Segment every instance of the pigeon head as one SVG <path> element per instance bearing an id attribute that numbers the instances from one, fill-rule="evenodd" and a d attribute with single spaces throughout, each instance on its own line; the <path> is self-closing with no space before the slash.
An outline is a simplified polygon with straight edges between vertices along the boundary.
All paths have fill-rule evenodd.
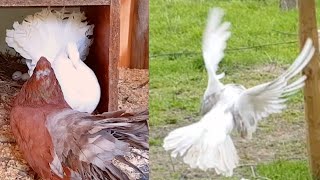
<path id="1" fill-rule="evenodd" d="M 49 104 L 55 104 L 63 105 L 69 107 L 65 101 L 63 95 L 61 88 L 57 80 L 53 70 L 49 61 L 45 57 L 41 57 L 36 66 L 32 75 L 28 81 L 22 87 L 20 92 L 17 96 L 15 103 L 32 106 L 42 105 Z"/>
<path id="2" fill-rule="evenodd" d="M 51 64 L 45 57 L 41 57 L 39 61 L 37 63 L 36 67 L 34 71 L 33 76 L 35 76 L 36 80 L 40 81 L 38 80 L 42 79 L 42 80 L 46 79 L 47 81 L 54 80 L 55 76 L 54 78 L 49 78 L 49 76 L 54 76 L 53 70 L 51 66 Z"/>

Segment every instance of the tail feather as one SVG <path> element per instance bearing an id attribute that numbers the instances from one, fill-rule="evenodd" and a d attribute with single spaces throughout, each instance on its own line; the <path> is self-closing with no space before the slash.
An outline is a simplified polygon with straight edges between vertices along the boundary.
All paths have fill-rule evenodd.
<path id="1" fill-rule="evenodd" d="M 70 16 L 65 24 L 64 33 L 64 34 L 71 35 L 69 38 L 69 42 L 76 42 L 78 48 L 80 53 L 80 57 L 83 61 L 87 55 L 89 51 L 89 47 L 92 43 L 93 42 L 91 38 L 89 37 L 93 35 L 93 30 L 94 26 L 93 25 L 89 25 L 87 24 L 89 23 L 85 22 L 86 18 L 84 14 L 85 13 L 76 13 L 74 12 L 70 14 Z M 75 33 L 70 33 L 70 29 L 74 29 L 78 30 L 73 32 Z"/>
<path id="2" fill-rule="evenodd" d="M 239 162 L 239 158 L 236 151 L 235 147 L 230 136 L 228 135 L 225 140 L 220 144 L 216 146 L 212 144 L 207 144 L 201 140 L 195 145 L 191 147 L 185 157 L 183 158 L 184 162 L 188 164 L 193 168 L 199 167 L 202 170 L 206 171 L 207 169 L 214 168 L 217 174 L 221 174 L 225 176 L 232 176 L 234 167 L 235 169 Z"/>
<path id="3" fill-rule="evenodd" d="M 198 122 L 185 127 L 180 128 L 173 131 L 165 138 L 163 146 L 166 151 L 172 151 L 171 154 L 172 157 L 176 157 L 180 155 L 183 159 L 184 163 L 188 164 L 192 168 L 199 168 L 206 171 L 208 169 L 215 169 L 217 174 L 221 174 L 225 176 L 232 176 L 234 168 L 238 165 L 239 159 L 237 152 L 228 131 L 228 123 L 224 123 L 225 119 L 218 119 L 222 121 L 217 122 L 213 122 L 212 118 L 210 118 L 206 119 L 206 116 L 212 114 L 209 112 L 202 120 Z M 208 119 L 212 121 L 206 121 Z"/>
<path id="4" fill-rule="evenodd" d="M 67 12 L 64 8 L 59 11 L 51 10 L 48 8 L 41 11 L 33 15 L 27 16 L 21 24 L 14 22 L 12 30 L 7 30 L 6 39 L 7 44 L 18 52 L 22 56 L 27 59 L 31 59 L 33 68 L 42 55 L 45 57 L 52 63 L 60 53 L 65 53 L 68 42 L 75 42 L 80 53 L 81 59 L 84 60 L 89 51 L 88 47 L 92 44 L 92 39 L 89 38 L 93 33 L 93 25 L 88 25 L 88 23 L 84 21 L 86 18 L 83 13 L 74 12 L 72 13 Z"/>
<path id="5" fill-rule="evenodd" d="M 198 141 L 201 136 L 201 131 L 197 131 L 197 130 L 201 130 L 199 126 L 200 125 L 199 123 L 195 123 L 185 127 L 179 128 L 171 132 L 164 140 L 164 142 L 163 146 L 166 151 L 170 151 L 173 150 L 171 154 L 172 157 L 177 157 L 178 155 L 183 156 L 186 152 L 194 143 Z"/>

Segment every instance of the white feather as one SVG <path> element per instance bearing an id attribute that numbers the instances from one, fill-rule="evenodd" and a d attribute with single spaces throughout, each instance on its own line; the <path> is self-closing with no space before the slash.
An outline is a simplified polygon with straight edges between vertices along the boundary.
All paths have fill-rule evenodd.
<path id="1" fill-rule="evenodd" d="M 97 79 L 93 71 L 85 65 L 86 64 L 79 59 L 79 53 L 74 43 L 69 43 L 68 48 L 67 47 L 69 59 L 66 54 L 60 56 L 54 61 L 52 65 L 62 90 L 65 99 L 72 108 L 81 112 L 86 112 L 90 113 L 94 111 L 99 102 L 101 93 L 99 84 Z"/>
<path id="2" fill-rule="evenodd" d="M 235 148 L 229 134 L 232 130 L 234 125 L 231 112 L 225 113 L 225 106 L 218 106 L 210 111 L 198 122 L 185 127 L 179 128 L 171 132 L 164 140 L 163 146 L 167 152 L 168 151 L 172 150 L 171 156 L 175 157 L 179 156 L 183 157 L 183 161 L 192 168 L 199 168 L 203 170 L 214 168 L 218 174 L 222 174 L 226 176 L 231 176 L 235 167 L 237 166 L 239 159 Z"/>
<path id="3" fill-rule="evenodd" d="M 311 39 L 307 39 L 303 49 L 299 55 L 290 67 L 281 75 L 273 81 L 256 86 L 246 90 L 240 96 L 238 100 L 235 104 L 235 111 L 237 111 L 241 117 L 243 121 L 247 121 L 248 119 L 253 120 L 253 123 L 245 123 L 249 126 L 246 128 L 250 129 L 248 136 L 251 137 L 251 135 L 256 129 L 257 124 L 259 120 L 268 116 L 273 113 L 278 113 L 287 107 L 284 103 L 286 99 L 283 97 L 286 96 L 291 95 L 304 86 L 304 81 L 306 80 L 306 76 L 302 76 L 290 84 L 289 85 L 289 81 L 295 76 L 302 71 L 302 70 L 310 61 L 313 55 L 315 50 L 312 44 Z"/>
<path id="4" fill-rule="evenodd" d="M 52 63 L 60 53 L 65 50 L 69 42 L 75 42 L 81 55 L 81 59 L 84 59 L 88 53 L 92 40 L 87 37 L 93 34 L 93 25 L 88 25 L 86 21 L 84 21 L 86 18 L 83 13 L 74 12 L 70 13 L 63 8 L 59 11 L 53 10 L 46 8 L 40 12 L 27 16 L 21 24 L 14 22 L 13 26 L 14 30 L 7 30 L 6 39 L 7 44 L 18 52 L 22 56 L 27 59 L 32 59 L 31 65 L 35 65 L 42 55 L 45 57 Z M 32 72 L 35 66 L 30 67 Z"/>
<path id="5" fill-rule="evenodd" d="M 224 55 L 224 50 L 226 46 L 226 42 L 230 35 L 229 29 L 230 23 L 222 23 L 223 13 L 222 9 L 214 8 L 209 14 L 207 27 L 204 34 L 203 45 L 203 54 L 204 60 L 209 77 L 208 86 L 204 94 L 204 100 L 202 106 L 202 119 L 198 122 L 172 131 L 164 140 L 164 147 L 166 151 L 172 151 L 172 157 L 182 156 L 184 162 L 193 168 L 198 168 L 205 170 L 212 168 L 219 174 L 227 176 L 232 176 L 233 170 L 238 164 L 238 158 L 237 153 L 230 136 L 232 129 L 236 127 L 243 137 L 251 137 L 252 133 L 256 130 L 258 121 L 269 116 L 271 113 L 280 113 L 285 107 L 286 97 L 295 93 L 303 86 L 306 78 L 305 74 L 290 84 L 289 82 L 293 77 L 298 75 L 306 65 L 310 62 L 315 50 L 310 39 L 307 40 L 303 49 L 295 61 L 284 73 L 274 80 L 270 82 L 261 84 L 246 90 L 242 85 L 232 84 L 223 85 L 218 79 L 224 77 L 224 73 L 217 75 L 216 73 L 218 66 Z"/>
<path id="6" fill-rule="evenodd" d="M 223 10 L 218 8 L 210 10 L 208 17 L 208 21 L 204 32 L 202 44 L 202 51 L 205 64 L 208 74 L 208 85 L 204 95 L 204 100 L 208 96 L 222 89 L 223 85 L 219 80 L 224 77 L 224 73 L 217 75 L 216 72 L 218 68 L 218 65 L 224 56 L 224 51 L 227 45 L 227 41 L 231 35 L 229 29 L 231 25 L 229 22 L 221 22 L 224 14 Z"/>
<path id="7" fill-rule="evenodd" d="M 85 20 L 86 18 L 83 13 L 77 12 L 68 12 L 63 8 L 59 11 L 53 10 L 46 8 L 40 12 L 27 16 L 21 24 L 14 22 L 12 30 L 7 30 L 7 34 L 6 41 L 8 45 L 16 50 L 22 56 L 26 59 L 26 64 L 29 70 L 28 73 L 31 76 L 36 65 L 41 56 L 47 58 L 51 63 L 61 87 L 63 93 L 66 101 L 73 109 L 83 112 L 91 113 L 96 107 L 100 99 L 100 87 L 96 77 L 92 70 L 82 62 L 88 53 L 92 40 L 88 37 L 93 34 L 93 25 L 89 25 Z"/>

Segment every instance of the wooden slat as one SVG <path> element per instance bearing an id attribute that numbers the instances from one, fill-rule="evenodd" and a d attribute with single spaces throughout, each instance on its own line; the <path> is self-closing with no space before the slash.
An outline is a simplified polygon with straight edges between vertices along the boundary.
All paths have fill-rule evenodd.
<path id="1" fill-rule="evenodd" d="M 109 78 L 113 81 L 109 81 L 109 97 L 108 110 L 110 111 L 117 110 L 118 108 L 118 82 L 119 76 L 118 69 L 120 50 L 120 0 L 111 0 L 110 24 L 110 28 L 109 51 Z"/>
<path id="2" fill-rule="evenodd" d="M 312 38 L 315 49 L 315 53 L 311 61 L 304 70 L 304 74 L 308 75 L 304 89 L 305 103 L 305 117 L 307 125 L 307 136 L 308 144 L 309 160 L 311 168 L 311 173 L 314 179 L 320 179 L 320 115 L 319 111 L 320 105 L 320 79 L 319 75 L 320 71 L 319 64 L 320 57 L 319 56 L 319 49 L 317 28 L 316 19 L 315 4 L 315 0 L 298 0 L 299 10 L 299 24 L 300 46 L 301 50 L 307 38 Z"/>
<path id="3" fill-rule="evenodd" d="M 118 0 L 112 0 L 111 6 L 97 6 L 81 7 L 81 10 L 85 11 L 87 17 L 89 22 L 95 24 L 94 33 L 94 41 L 92 45 L 88 56 L 86 62 L 90 68 L 92 68 L 96 75 L 100 84 L 101 90 L 101 97 L 100 102 L 97 108 L 98 112 L 102 112 L 116 110 L 118 107 L 118 74 L 119 48 L 120 38 L 119 40 L 120 13 L 120 9 Z"/>
<path id="4" fill-rule="evenodd" d="M 79 6 L 98 5 L 110 5 L 111 1 L 112 0 L 0 0 L 0 7 L 16 7 L 35 6 Z"/>
<path id="5" fill-rule="evenodd" d="M 130 66 L 130 58 L 131 52 L 130 54 L 131 46 L 131 29 L 132 9 L 133 1 L 131 0 L 121 0 L 120 17 L 120 57 L 119 66 L 122 67 L 129 68 Z"/>
<path id="6" fill-rule="evenodd" d="M 149 10 L 148 6 L 149 2 L 148 0 L 121 0 L 121 24 L 120 28 L 121 36 L 121 49 L 120 60 L 119 67 L 131 68 L 148 69 L 149 63 L 149 55 L 148 57 L 149 51 Z"/>
<path id="7" fill-rule="evenodd" d="M 149 63 L 149 0 L 133 0 L 133 5 L 132 24 L 131 47 L 130 64 L 130 68 L 148 69 Z"/>

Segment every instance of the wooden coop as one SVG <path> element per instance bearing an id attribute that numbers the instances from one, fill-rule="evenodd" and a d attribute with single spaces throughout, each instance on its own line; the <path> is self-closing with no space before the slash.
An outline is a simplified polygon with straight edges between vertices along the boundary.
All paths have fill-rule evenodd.
<path id="1" fill-rule="evenodd" d="M 89 54 L 84 62 L 95 72 L 101 87 L 101 98 L 97 108 L 98 112 L 110 111 L 118 109 L 118 66 L 129 68 L 133 68 L 148 69 L 148 0 L 0 0 L 0 7 L 18 7 L 22 9 L 24 8 L 37 7 L 80 7 L 80 11 L 85 12 L 88 22 L 95 25 L 93 36 L 94 40 L 90 48 Z"/>

